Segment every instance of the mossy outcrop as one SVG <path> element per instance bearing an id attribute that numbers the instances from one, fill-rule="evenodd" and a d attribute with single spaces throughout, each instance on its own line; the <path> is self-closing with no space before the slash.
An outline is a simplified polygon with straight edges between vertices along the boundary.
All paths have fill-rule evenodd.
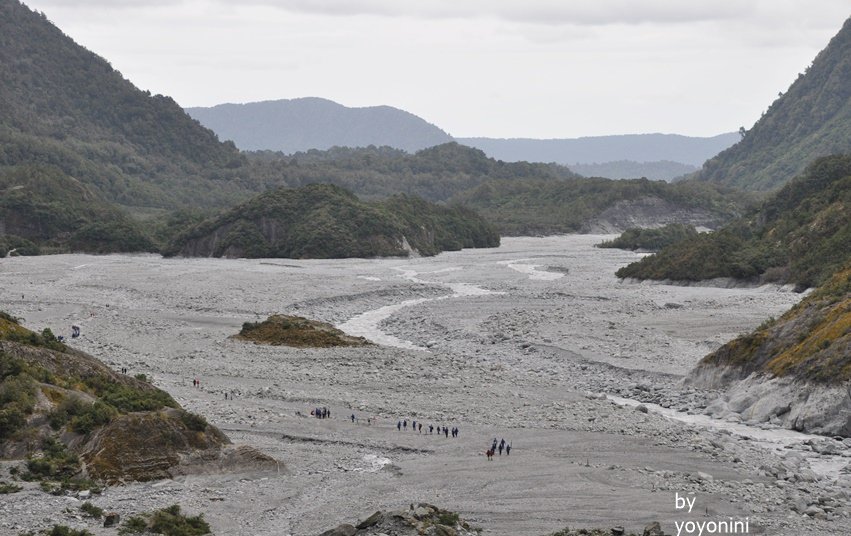
<path id="1" fill-rule="evenodd" d="M 232 337 L 241 340 L 252 341 L 256 343 L 277 346 L 290 346 L 303 348 L 312 347 L 324 348 L 342 346 L 366 346 L 372 344 L 362 337 L 356 337 L 350 336 L 329 324 L 297 316 L 283 315 L 272 315 L 267 320 L 257 323 L 244 323 L 240 333 Z"/>
<path id="2" fill-rule="evenodd" d="M 36 476 L 51 480 L 60 479 L 65 487 L 70 479 L 87 478 L 110 484 L 126 481 L 147 481 L 200 472 L 274 470 L 280 469 L 278 462 L 250 448 L 232 446 L 226 436 L 202 417 L 183 410 L 171 396 L 147 382 L 112 370 L 93 357 L 63 345 L 47 329 L 40 335 L 27 330 L 8 314 L 0 316 L 0 458 L 17 459 L 28 457 L 33 468 L 41 470 Z M 54 463 L 44 460 L 62 459 L 63 472 L 54 471 Z"/>

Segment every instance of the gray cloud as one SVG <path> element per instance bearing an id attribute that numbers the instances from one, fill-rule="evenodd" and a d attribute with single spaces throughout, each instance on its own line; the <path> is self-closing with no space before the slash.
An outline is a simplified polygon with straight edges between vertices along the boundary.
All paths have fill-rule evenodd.
<path id="1" fill-rule="evenodd" d="M 743 16 L 750 12 L 752 3 L 735 0 L 690 1 L 676 0 L 570 0 L 429 0 L 411 1 L 401 0 L 207 0 L 211 3 L 234 6 L 262 5 L 294 12 L 336 16 L 354 16 L 363 15 L 433 19 L 453 19 L 488 18 L 507 21 L 554 25 L 568 24 L 590 25 L 656 23 L 679 23 L 728 19 Z M 39 0 L 38 5 L 71 8 L 90 6 L 119 9 L 187 4 L 187 0 Z"/>
<path id="2" fill-rule="evenodd" d="M 696 2 L 677 0 L 653 0 L 640 2 L 633 0 L 588 0 L 584 1 L 544 0 L 439 0 L 417 1 L 382 0 L 247 0 L 247 3 L 267 5 L 291 11 L 339 16 L 368 15 L 438 19 L 490 18 L 507 21 L 554 25 L 566 24 L 587 25 L 657 23 L 673 23 L 728 19 L 745 15 L 751 11 L 749 3 L 736 0 L 720 0 Z"/>
<path id="3" fill-rule="evenodd" d="M 589 26 L 655 24 L 683 24 L 700 22 L 787 19 L 791 13 L 797 25 L 823 27 L 830 22 L 827 16 L 818 17 L 818 13 L 842 13 L 847 9 L 845 0 L 812 0 L 820 9 L 815 11 L 809 3 L 805 6 L 793 0 L 449 0 L 202 0 L 196 3 L 189 0 L 34 0 L 39 6 L 69 9 L 91 7 L 114 9 L 175 6 L 184 6 L 204 3 L 235 8 L 250 6 L 264 6 L 296 13 L 342 17 L 357 16 L 400 17 L 428 20 L 433 19 L 489 19 L 511 23 L 522 23 L 553 26 Z"/>

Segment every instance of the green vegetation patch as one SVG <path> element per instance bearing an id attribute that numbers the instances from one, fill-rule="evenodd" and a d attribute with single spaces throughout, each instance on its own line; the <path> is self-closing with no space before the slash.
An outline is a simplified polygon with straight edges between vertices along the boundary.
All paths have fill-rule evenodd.
<path id="1" fill-rule="evenodd" d="M 259 344 L 292 346 L 301 348 L 312 347 L 324 348 L 342 346 L 364 346 L 372 344 L 363 338 L 350 336 L 328 324 L 296 316 L 282 315 L 272 315 L 267 320 L 257 323 L 244 322 L 241 332 L 233 338 L 251 341 Z"/>
<path id="2" fill-rule="evenodd" d="M 36 384 L 32 377 L 27 373 L 27 367 L 20 361 L 12 358 L 0 351 L 0 443 L 12 437 L 26 426 L 28 416 L 32 413 L 36 400 Z"/>
<path id="3" fill-rule="evenodd" d="M 200 536 L 211 533 L 209 525 L 203 518 L 203 514 L 195 516 L 187 516 L 181 512 L 181 507 L 177 504 L 153 512 L 132 517 L 124 522 L 118 532 L 121 535 L 149 533 L 160 534 L 166 536 Z"/>
<path id="4" fill-rule="evenodd" d="M 78 456 L 68 451 L 64 444 L 53 438 L 47 438 L 43 441 L 41 453 L 29 457 L 26 466 L 27 471 L 20 477 L 26 481 L 48 480 L 69 480 L 81 471 L 81 466 Z"/>
<path id="5" fill-rule="evenodd" d="M 104 510 L 87 501 L 80 506 L 80 510 L 88 517 L 99 519 L 103 516 Z"/>
<path id="6" fill-rule="evenodd" d="M 698 233 L 693 226 L 676 223 L 653 229 L 632 228 L 625 231 L 616 239 L 602 242 L 597 246 L 603 248 L 615 248 L 635 251 L 636 250 L 656 251 L 686 239 L 696 237 Z"/>
<path id="7" fill-rule="evenodd" d="M 13 483 L 8 483 L 0 480 L 0 494 L 9 494 L 16 493 L 21 491 L 22 487 Z"/>

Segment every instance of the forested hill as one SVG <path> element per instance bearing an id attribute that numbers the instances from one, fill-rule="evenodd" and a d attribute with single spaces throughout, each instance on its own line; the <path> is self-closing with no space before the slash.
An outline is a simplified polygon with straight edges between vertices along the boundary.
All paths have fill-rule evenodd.
<path id="1" fill-rule="evenodd" d="M 350 147 L 389 146 L 411 152 L 452 141 L 448 134 L 436 126 L 409 112 L 388 106 L 352 108 L 322 98 L 300 98 L 240 104 L 223 104 L 208 108 L 198 107 L 185 109 L 190 115 L 215 132 L 224 140 L 231 140 L 242 150 L 273 150 L 289 154 L 312 149 L 326 149 L 336 146 Z"/>
<path id="2" fill-rule="evenodd" d="M 413 197 L 398 195 L 381 201 L 365 202 L 338 186 L 315 184 L 296 189 L 284 188 L 264 193 L 192 228 L 178 237 L 165 254 L 171 255 L 261 258 L 266 257 L 297 258 L 329 258 L 395 256 L 407 256 L 411 253 L 433 255 L 443 251 L 475 247 L 497 247 L 500 238 L 493 228 L 473 211 L 459 207 L 442 207 Z"/>
<path id="3" fill-rule="evenodd" d="M 139 90 L 103 59 L 75 43 L 41 14 L 32 11 L 17 0 L 0 0 L 0 164 L 0 168 L 35 163 L 52 165 L 90 187 L 108 200 L 133 206 L 224 205 L 246 194 L 234 170 L 245 166 L 244 159 L 233 144 L 219 142 L 215 134 L 188 116 L 171 98 Z"/>
<path id="4" fill-rule="evenodd" d="M 327 151 L 313 150 L 288 156 L 280 153 L 266 152 L 246 153 L 252 163 L 254 174 L 263 182 L 279 181 L 283 185 L 294 187 L 315 183 L 328 183 L 337 185 L 365 198 L 381 198 L 400 193 L 418 196 L 430 201 L 446 201 L 458 193 L 475 187 L 489 179 L 519 180 L 528 179 L 548 181 L 579 177 L 567 168 L 556 165 L 520 162 L 508 163 L 489 158 L 481 151 L 452 142 L 422 150 L 412 155 L 389 147 L 371 147 L 358 149 L 334 148 Z"/>
<path id="5" fill-rule="evenodd" d="M 702 180 L 719 182 L 745 189 L 765 191 L 775 189 L 802 172 L 806 165 L 816 157 L 851 152 L 851 17 L 824 50 L 819 53 L 809 68 L 769 108 L 759 121 L 747 132 L 741 141 L 705 163 L 697 177 Z"/>
<path id="6" fill-rule="evenodd" d="M 851 156 L 832 156 L 822 158 L 813 163 L 804 174 L 788 183 L 756 210 L 742 218 L 735 220 L 715 233 L 705 234 L 679 242 L 618 271 L 617 276 L 644 279 L 700 280 L 724 277 L 757 281 L 794 283 L 804 288 L 821 284 L 851 258 Z"/>

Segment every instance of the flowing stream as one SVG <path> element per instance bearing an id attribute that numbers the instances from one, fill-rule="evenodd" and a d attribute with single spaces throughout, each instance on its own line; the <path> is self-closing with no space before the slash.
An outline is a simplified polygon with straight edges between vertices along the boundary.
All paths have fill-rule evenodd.
<path id="1" fill-rule="evenodd" d="M 466 283 L 447 283 L 423 280 L 417 276 L 428 273 L 439 273 L 460 270 L 460 268 L 453 267 L 431 272 L 420 272 L 398 268 L 402 273 L 401 277 L 413 283 L 443 286 L 451 290 L 452 294 L 431 298 L 419 298 L 407 300 L 364 312 L 336 326 L 339 329 L 352 336 L 360 336 L 378 344 L 412 350 L 428 350 L 426 348 L 386 333 L 380 329 L 380 323 L 401 309 L 427 302 L 448 299 L 500 294 L 481 287 Z"/>
<path id="2" fill-rule="evenodd" d="M 674 420 L 698 427 L 719 430 L 725 430 L 735 436 L 752 440 L 756 444 L 766 449 L 775 451 L 779 453 L 792 452 L 801 454 L 807 461 L 814 472 L 822 477 L 835 478 L 843 467 L 849 463 L 849 459 L 839 455 L 824 455 L 800 448 L 801 444 L 808 440 L 825 440 L 824 436 L 813 435 L 782 428 L 772 428 L 766 429 L 738 422 L 731 422 L 700 414 L 690 414 L 653 404 L 607 394 L 607 398 L 620 406 L 636 407 L 643 404 L 648 410 Z"/>
<path id="3" fill-rule="evenodd" d="M 747 438 L 763 448 L 781 453 L 795 452 L 804 457 L 814 472 L 823 477 L 836 478 L 841 468 L 848 464 L 848 459 L 838 455 L 823 455 L 802 448 L 803 442 L 812 439 L 823 440 L 824 436 L 817 436 L 780 428 L 766 429 L 742 423 L 730 422 L 703 415 L 694 415 L 651 404 L 606 394 L 608 398 L 619 405 L 635 407 L 642 404 L 650 410 L 673 420 L 708 429 L 724 430 L 738 437 Z M 424 273 L 403 268 L 394 268 L 401 272 L 401 277 L 413 283 L 442 286 L 450 290 L 450 294 L 438 297 L 411 299 L 363 312 L 336 326 L 350 335 L 362 336 L 378 344 L 411 350 L 427 351 L 427 348 L 386 333 L 380 327 L 380 323 L 402 309 L 433 301 L 501 294 L 469 283 L 455 283 L 424 280 L 419 276 L 463 270 L 459 267 L 451 267 Z M 553 281 L 562 277 L 565 273 L 540 270 L 540 265 L 530 263 L 533 259 L 524 258 L 496 262 L 498 264 L 526 275 L 533 281 Z"/>

